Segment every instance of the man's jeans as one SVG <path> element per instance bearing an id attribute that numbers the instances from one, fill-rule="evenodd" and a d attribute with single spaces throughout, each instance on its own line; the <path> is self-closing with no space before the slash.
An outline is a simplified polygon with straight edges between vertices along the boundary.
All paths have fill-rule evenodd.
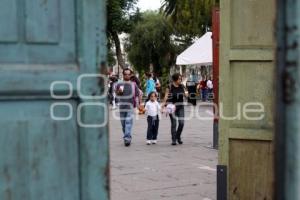
<path id="1" fill-rule="evenodd" d="M 134 115 L 133 114 L 133 109 L 132 111 L 128 111 L 124 112 L 122 111 L 120 112 L 120 116 L 122 127 L 123 134 L 124 136 L 124 140 L 131 141 L 131 134 L 133 123 L 133 119 Z"/>

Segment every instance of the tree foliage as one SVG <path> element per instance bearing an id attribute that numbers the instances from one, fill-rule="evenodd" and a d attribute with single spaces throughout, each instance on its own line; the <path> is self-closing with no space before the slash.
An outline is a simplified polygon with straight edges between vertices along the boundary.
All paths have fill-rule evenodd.
<path id="1" fill-rule="evenodd" d="M 137 0 L 108 0 L 107 3 L 107 35 L 109 40 L 113 43 L 116 50 L 116 55 L 118 60 L 118 64 L 123 68 L 125 67 L 125 63 L 122 54 L 121 46 L 120 42 L 119 35 L 120 34 L 125 32 L 126 33 L 130 32 L 132 28 L 134 23 L 139 19 L 139 10 L 134 11 Z M 110 47 L 113 45 L 107 45 Z"/>
<path id="2" fill-rule="evenodd" d="M 107 48 L 107 62 L 108 66 L 114 66 L 116 63 L 115 56 L 115 52 L 113 50 L 114 48 L 112 46 L 112 41 L 111 43 L 110 39 L 108 39 Z"/>
<path id="3" fill-rule="evenodd" d="M 149 71 L 151 63 L 154 68 L 154 72 L 158 73 L 162 73 L 164 68 L 168 67 L 173 59 L 174 55 L 174 45 L 171 40 L 172 31 L 172 27 L 163 15 L 159 13 L 153 12 L 147 12 L 143 14 L 140 22 L 136 24 L 129 37 L 127 42 L 126 49 L 128 56 L 129 60 L 137 71 L 141 72 L 145 71 Z"/>
<path id="4" fill-rule="evenodd" d="M 164 0 L 163 7 L 162 5 L 162 10 L 166 16 L 168 16 L 175 30 L 177 35 L 189 37 L 199 36 L 205 33 L 206 29 L 211 26 L 212 7 L 214 3 L 214 0 Z"/>
<path id="5" fill-rule="evenodd" d="M 137 0 L 108 0 L 107 3 L 107 13 L 108 11 L 107 20 L 107 26 L 109 34 L 113 32 L 121 33 L 126 32 L 126 33 L 130 32 L 135 16 L 136 18 L 136 13 L 132 10 L 135 10 L 135 7 Z"/>

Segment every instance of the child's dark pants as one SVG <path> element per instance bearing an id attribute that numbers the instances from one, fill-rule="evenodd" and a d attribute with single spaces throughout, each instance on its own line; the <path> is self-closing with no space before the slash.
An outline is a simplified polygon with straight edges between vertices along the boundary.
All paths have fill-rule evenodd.
<path id="1" fill-rule="evenodd" d="M 158 131 L 159 125 L 159 118 L 158 116 L 152 117 L 153 116 L 148 116 L 147 119 L 148 124 L 147 135 L 147 140 L 157 140 Z"/>

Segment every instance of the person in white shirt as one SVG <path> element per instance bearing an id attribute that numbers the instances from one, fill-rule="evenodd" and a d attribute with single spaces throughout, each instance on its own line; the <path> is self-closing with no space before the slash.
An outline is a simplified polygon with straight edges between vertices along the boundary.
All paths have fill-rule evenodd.
<path id="1" fill-rule="evenodd" d="M 209 90 L 212 90 L 213 88 L 213 83 L 211 79 L 211 77 L 207 82 L 207 86 Z"/>
<path id="2" fill-rule="evenodd" d="M 213 83 L 211 78 L 211 76 L 207 82 L 208 93 L 209 95 L 208 94 L 209 97 L 213 95 Z"/>
<path id="3" fill-rule="evenodd" d="M 145 108 L 146 113 L 147 117 L 148 126 L 147 131 L 147 145 L 154 144 L 158 143 L 157 142 L 158 131 L 159 125 L 159 113 L 161 109 L 161 107 L 157 100 L 157 93 L 153 91 L 149 94 L 149 98 L 150 100 L 146 103 Z"/>

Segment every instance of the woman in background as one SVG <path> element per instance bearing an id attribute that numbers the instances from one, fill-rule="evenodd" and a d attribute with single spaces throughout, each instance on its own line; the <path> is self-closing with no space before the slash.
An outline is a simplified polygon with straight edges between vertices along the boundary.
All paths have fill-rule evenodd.
<path id="1" fill-rule="evenodd" d="M 146 85 L 146 96 L 148 97 L 151 92 L 156 92 L 155 85 L 155 81 L 154 81 L 151 73 L 147 73 L 149 74 L 146 74 L 147 78 Z"/>

